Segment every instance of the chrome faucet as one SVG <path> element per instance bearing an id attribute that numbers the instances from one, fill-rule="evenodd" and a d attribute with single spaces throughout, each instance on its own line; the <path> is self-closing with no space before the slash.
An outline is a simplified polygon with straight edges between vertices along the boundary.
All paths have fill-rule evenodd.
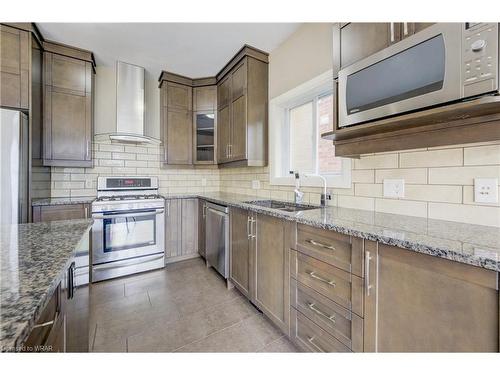
<path id="1" fill-rule="evenodd" d="M 294 199 L 294 203 L 297 204 L 301 204 L 303 200 L 304 194 L 304 193 L 299 190 L 300 188 L 300 179 L 299 172 L 297 171 L 289 171 L 289 173 L 294 175 L 295 176 L 295 180 Z"/>
<path id="2" fill-rule="evenodd" d="M 323 182 L 323 192 L 321 195 L 320 199 L 320 203 L 321 207 L 326 207 L 326 200 L 331 200 L 331 196 L 328 192 L 327 194 L 327 183 L 326 178 L 321 175 L 317 174 L 306 174 L 306 177 L 315 177 L 320 178 Z"/>

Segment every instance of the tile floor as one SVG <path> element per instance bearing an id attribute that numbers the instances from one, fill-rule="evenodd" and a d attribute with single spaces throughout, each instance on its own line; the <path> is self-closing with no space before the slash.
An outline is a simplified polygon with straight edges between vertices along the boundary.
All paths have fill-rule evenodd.
<path id="1" fill-rule="evenodd" d="M 202 258 L 167 265 L 166 269 L 98 283 L 91 285 L 91 350 L 95 352 L 296 352 L 297 348 L 235 289 L 227 290 L 223 279 L 211 269 L 207 269 Z"/>

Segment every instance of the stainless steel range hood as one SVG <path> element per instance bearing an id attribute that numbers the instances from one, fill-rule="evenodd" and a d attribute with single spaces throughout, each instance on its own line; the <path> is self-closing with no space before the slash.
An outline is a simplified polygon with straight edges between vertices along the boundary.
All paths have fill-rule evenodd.
<path id="1" fill-rule="evenodd" d="M 160 141 L 154 138 L 146 136 L 144 132 L 145 85 L 145 68 L 118 61 L 116 71 L 116 132 L 109 135 L 111 140 L 130 143 L 141 143 L 160 144 Z"/>

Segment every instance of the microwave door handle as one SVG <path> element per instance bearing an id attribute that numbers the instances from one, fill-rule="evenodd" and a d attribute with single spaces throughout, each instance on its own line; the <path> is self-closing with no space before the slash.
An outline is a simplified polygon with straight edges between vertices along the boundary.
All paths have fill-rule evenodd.
<path id="1" fill-rule="evenodd" d="M 140 217 L 149 216 L 153 214 L 158 215 L 163 213 L 164 211 L 163 209 L 152 212 L 136 213 L 137 214 L 130 213 L 132 214 L 120 214 L 100 215 L 93 215 L 92 218 L 98 220 L 100 220 L 108 218 L 123 218 L 136 217 Z"/>

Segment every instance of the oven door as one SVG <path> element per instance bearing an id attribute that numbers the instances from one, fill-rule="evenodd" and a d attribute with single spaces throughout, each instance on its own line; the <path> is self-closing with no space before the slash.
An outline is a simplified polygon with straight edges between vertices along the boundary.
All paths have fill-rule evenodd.
<path id="1" fill-rule="evenodd" d="M 440 104 L 460 99 L 462 95 L 461 67 L 462 61 L 462 33 L 464 26 L 460 23 L 437 23 L 389 47 L 343 69 L 339 73 L 339 128 Z"/>
<path id="2" fill-rule="evenodd" d="M 91 216 L 94 220 L 93 229 L 92 265 L 115 261 L 162 253 L 164 252 L 164 209 L 160 208 L 150 209 L 110 211 L 99 213 L 95 213 Z"/>

